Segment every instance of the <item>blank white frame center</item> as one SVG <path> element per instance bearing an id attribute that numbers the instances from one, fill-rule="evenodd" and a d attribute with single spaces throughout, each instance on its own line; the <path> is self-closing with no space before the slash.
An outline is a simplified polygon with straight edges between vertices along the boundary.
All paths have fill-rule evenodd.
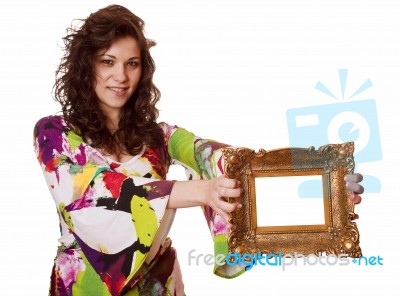
<path id="1" fill-rule="evenodd" d="M 322 179 L 322 175 L 309 175 L 307 176 L 287 176 L 259 177 L 255 178 L 256 205 L 257 223 L 257 227 L 270 226 L 307 225 L 318 225 L 325 224 L 324 201 L 323 194 Z M 304 182 L 308 182 L 314 185 L 310 190 L 315 191 L 309 196 L 321 196 L 319 197 L 310 197 L 304 196 L 300 197 L 299 192 L 299 186 Z"/>

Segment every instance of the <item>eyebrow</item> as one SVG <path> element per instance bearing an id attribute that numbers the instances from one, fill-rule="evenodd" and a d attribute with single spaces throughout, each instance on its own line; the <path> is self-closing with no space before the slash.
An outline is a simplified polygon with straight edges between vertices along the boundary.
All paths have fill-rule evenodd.
<path id="1" fill-rule="evenodd" d="M 106 56 L 111 57 L 109 58 L 118 59 L 114 56 L 109 54 L 103 53 L 105 54 L 100 54 L 99 57 Z M 132 57 L 127 60 L 129 60 L 142 59 L 139 57 Z"/>

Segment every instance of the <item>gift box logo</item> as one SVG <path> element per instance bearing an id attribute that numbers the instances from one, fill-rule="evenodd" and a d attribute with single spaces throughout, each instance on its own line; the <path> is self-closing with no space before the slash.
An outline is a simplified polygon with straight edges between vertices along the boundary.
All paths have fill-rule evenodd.
<path id="1" fill-rule="evenodd" d="M 358 100 L 352 101 L 353 98 L 372 86 L 372 81 L 368 79 L 354 92 L 346 99 L 347 69 L 339 69 L 339 75 L 341 90 L 341 99 L 339 99 L 319 80 L 314 88 L 337 100 L 337 102 L 331 104 L 288 109 L 286 115 L 290 142 L 290 146 L 295 147 L 306 147 L 313 146 L 318 147 L 330 143 L 337 143 L 353 141 L 355 145 L 354 157 L 357 164 L 382 160 L 382 153 L 377 112 L 376 103 L 374 99 Z M 374 176 L 364 175 L 364 182 L 365 192 L 378 193 L 382 190 L 379 179 Z M 312 196 L 307 188 L 312 188 L 306 184 L 302 184 L 299 189 L 300 196 Z"/>

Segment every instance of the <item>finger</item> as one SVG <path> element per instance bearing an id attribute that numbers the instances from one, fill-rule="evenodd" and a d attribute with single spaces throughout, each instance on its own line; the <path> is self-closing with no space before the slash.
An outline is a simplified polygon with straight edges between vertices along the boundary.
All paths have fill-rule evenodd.
<path id="1" fill-rule="evenodd" d="M 224 176 L 222 176 L 218 181 L 218 185 L 222 187 L 231 188 L 240 188 L 240 181 L 239 181 L 235 179 L 231 179 Z"/>
<path id="2" fill-rule="evenodd" d="M 354 214 L 354 217 L 353 215 L 352 220 L 354 220 L 359 219 L 359 215 L 358 214 Z"/>
<path id="3" fill-rule="evenodd" d="M 229 213 L 234 211 L 241 207 L 241 205 L 237 203 L 232 203 L 226 202 L 220 199 L 215 201 L 215 206 L 225 212 Z"/>
<path id="4" fill-rule="evenodd" d="M 358 194 L 362 194 L 364 191 L 364 187 L 361 185 L 357 183 L 350 182 L 346 182 L 346 189 L 353 192 Z"/>
<path id="5" fill-rule="evenodd" d="M 358 183 L 362 181 L 363 180 L 363 176 L 359 173 L 355 173 L 357 174 L 347 174 L 344 178 L 346 182 Z"/>
<path id="6" fill-rule="evenodd" d="M 239 210 L 242 208 L 242 204 L 238 203 L 233 203 L 234 207 L 235 205 L 234 211 Z"/>
<path id="7" fill-rule="evenodd" d="M 242 192 L 241 188 L 235 188 L 235 189 L 223 187 L 221 188 L 219 188 L 218 192 L 220 196 L 227 197 L 231 197 L 236 198 L 241 196 L 241 192 Z"/>
<path id="8" fill-rule="evenodd" d="M 355 193 L 352 193 L 349 197 L 351 201 L 355 204 L 359 204 L 362 200 L 361 196 Z"/>

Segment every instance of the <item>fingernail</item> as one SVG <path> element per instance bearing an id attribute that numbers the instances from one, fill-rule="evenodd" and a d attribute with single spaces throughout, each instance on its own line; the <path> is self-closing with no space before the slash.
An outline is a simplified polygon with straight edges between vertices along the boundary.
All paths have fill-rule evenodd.
<path id="1" fill-rule="evenodd" d="M 238 204 L 238 209 L 241 209 L 242 208 L 242 204 Z"/>

